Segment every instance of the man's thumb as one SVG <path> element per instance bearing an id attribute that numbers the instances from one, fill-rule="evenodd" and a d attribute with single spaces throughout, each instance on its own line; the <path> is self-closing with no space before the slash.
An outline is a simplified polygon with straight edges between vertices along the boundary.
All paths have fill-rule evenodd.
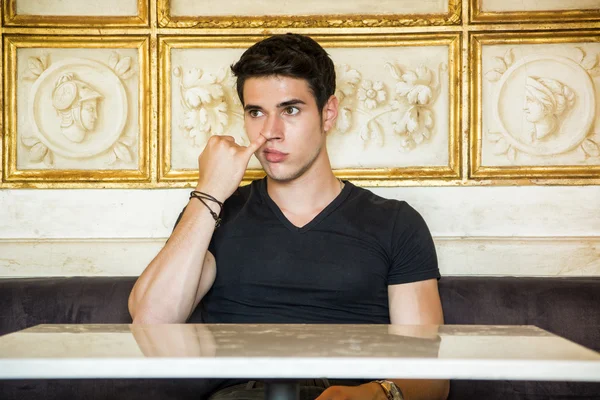
<path id="1" fill-rule="evenodd" d="M 265 143 L 267 139 L 261 134 L 255 140 L 251 142 L 247 148 L 247 152 L 251 155 L 255 152 Z"/>

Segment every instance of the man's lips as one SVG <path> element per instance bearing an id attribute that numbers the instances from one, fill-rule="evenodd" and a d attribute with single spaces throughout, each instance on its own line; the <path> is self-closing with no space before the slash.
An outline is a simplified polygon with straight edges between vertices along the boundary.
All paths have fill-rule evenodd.
<path id="1" fill-rule="evenodd" d="M 276 163 L 284 161 L 288 154 L 272 149 L 265 149 L 263 152 L 267 161 L 269 162 Z"/>

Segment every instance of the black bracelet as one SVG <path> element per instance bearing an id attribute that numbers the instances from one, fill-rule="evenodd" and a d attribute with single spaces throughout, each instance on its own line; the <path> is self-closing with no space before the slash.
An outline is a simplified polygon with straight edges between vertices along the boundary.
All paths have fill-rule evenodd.
<path id="1" fill-rule="evenodd" d="M 222 220 L 217 213 L 214 212 L 210 207 L 204 200 L 205 199 L 210 200 L 215 202 L 222 208 L 223 204 L 211 196 L 201 192 L 193 191 L 190 195 L 190 199 L 195 198 L 199 200 L 209 211 L 211 215 L 215 221 L 215 228 L 218 228 L 221 224 Z M 204 196 L 209 196 L 207 197 Z"/>
<path id="2" fill-rule="evenodd" d="M 222 210 L 223 206 L 223 203 L 219 201 L 214 197 L 213 196 L 203 192 L 197 191 L 192 191 L 190 194 L 190 198 L 194 197 L 201 198 L 217 203 L 220 207 Z"/>

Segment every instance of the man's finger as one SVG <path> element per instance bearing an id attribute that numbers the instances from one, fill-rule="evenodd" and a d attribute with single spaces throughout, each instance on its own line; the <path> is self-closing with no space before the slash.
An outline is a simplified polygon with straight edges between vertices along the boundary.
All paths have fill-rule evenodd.
<path id="1" fill-rule="evenodd" d="M 247 153 L 250 155 L 257 151 L 266 141 L 267 140 L 263 135 L 259 135 L 255 140 L 251 142 L 247 148 Z"/>
<path id="2" fill-rule="evenodd" d="M 234 142 L 235 144 L 235 138 L 233 136 L 225 135 L 220 135 L 220 137 L 230 142 Z"/>

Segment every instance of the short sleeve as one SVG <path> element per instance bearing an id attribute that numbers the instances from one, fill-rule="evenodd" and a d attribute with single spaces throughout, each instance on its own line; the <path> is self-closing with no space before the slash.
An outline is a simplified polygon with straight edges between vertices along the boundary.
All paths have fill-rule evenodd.
<path id="1" fill-rule="evenodd" d="M 436 250 L 431 234 L 423 218 L 418 212 L 405 202 L 401 202 L 394 223 L 392 236 L 391 251 L 392 261 L 388 275 L 388 285 L 407 283 L 440 278 Z"/>

